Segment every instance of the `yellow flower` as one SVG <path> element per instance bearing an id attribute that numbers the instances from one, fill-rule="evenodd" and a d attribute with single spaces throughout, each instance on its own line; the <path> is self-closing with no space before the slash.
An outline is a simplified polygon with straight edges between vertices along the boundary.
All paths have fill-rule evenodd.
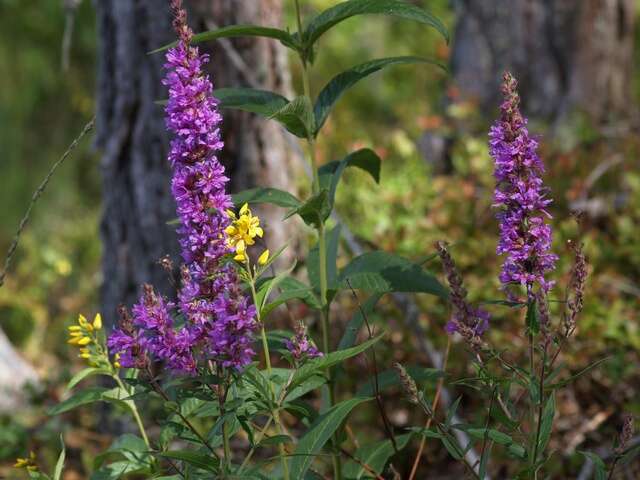
<path id="1" fill-rule="evenodd" d="M 95 330 L 100 330 L 102 327 L 102 321 L 100 313 L 97 313 L 93 321 L 93 328 L 97 329 Z"/>
<path id="2" fill-rule="evenodd" d="M 259 266 L 260 265 L 265 265 L 267 262 L 269 258 L 269 249 L 266 249 L 260 256 L 258 259 Z"/>
<path id="3" fill-rule="evenodd" d="M 247 247 L 255 244 L 255 237 L 262 237 L 264 232 L 260 225 L 260 221 L 259 217 L 253 215 L 247 203 L 241 207 L 238 217 L 232 211 L 227 211 L 228 216 L 232 219 L 232 224 L 225 229 L 227 236 L 227 245 L 234 250 L 236 254 L 233 259 L 241 262 L 246 261 L 246 251 Z"/>
<path id="4" fill-rule="evenodd" d="M 73 326 L 69 326 L 68 328 L 70 332 L 77 332 L 81 330 L 81 327 L 77 325 L 71 325 Z"/>
<path id="5" fill-rule="evenodd" d="M 83 346 L 88 345 L 92 341 L 90 337 L 81 337 L 76 343 Z M 76 338 L 78 338 L 77 336 Z"/>
<path id="6" fill-rule="evenodd" d="M 35 463 L 36 457 L 35 452 L 31 451 L 28 458 L 17 458 L 13 468 L 25 468 L 30 471 L 36 471 L 37 467 Z"/>
<path id="7" fill-rule="evenodd" d="M 88 324 L 88 322 L 86 318 L 81 314 L 80 314 L 78 318 L 78 323 L 80 326 L 81 327 L 86 328 L 86 327 Z"/>
<path id="8" fill-rule="evenodd" d="M 119 369 L 121 368 L 121 364 L 119 362 L 120 357 L 120 353 L 116 353 L 114 357 L 114 361 L 113 364 L 115 368 Z"/>

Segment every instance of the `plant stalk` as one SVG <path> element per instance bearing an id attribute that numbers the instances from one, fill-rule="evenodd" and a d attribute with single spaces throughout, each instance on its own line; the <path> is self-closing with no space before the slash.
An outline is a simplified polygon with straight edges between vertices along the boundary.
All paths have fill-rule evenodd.
<path id="1" fill-rule="evenodd" d="M 269 377 L 268 381 L 271 393 L 275 397 L 275 390 L 272 381 L 272 369 L 270 357 L 270 353 L 266 333 L 260 312 L 260 307 L 257 303 L 257 294 L 255 286 L 255 280 L 256 280 L 251 272 L 249 264 L 247 260 L 247 270 L 251 278 L 250 286 L 256 311 L 256 315 L 261 328 L 261 337 L 266 367 Z M 284 480 L 289 480 L 289 470 L 284 445 L 279 444 L 278 447 L 282 465 Z M 278 433 L 280 435 L 284 434 L 284 430 L 277 407 L 276 409 L 272 409 L 272 416 L 275 421 Z"/>
<path id="2" fill-rule="evenodd" d="M 144 426 L 135 402 L 131 399 L 125 400 L 125 401 L 129 407 L 135 420 L 144 442 L 147 448 L 151 450 L 150 443 Z M 128 392 L 128 389 L 124 385 L 118 375 L 115 372 L 112 376 L 120 388 Z"/>
<path id="3" fill-rule="evenodd" d="M 324 233 L 324 220 L 320 217 L 317 228 L 318 236 L 320 291 L 320 300 L 322 307 L 322 320 L 323 350 L 326 355 L 330 350 L 329 327 L 329 308 L 327 296 L 327 277 L 326 242 Z M 320 191 L 320 186 L 317 161 L 315 151 L 315 141 L 313 132 L 308 132 L 307 139 L 309 159 L 313 177 L 313 193 L 317 195 Z M 302 69 L 303 93 L 312 105 L 312 100 L 306 52 L 300 51 L 300 57 Z M 341 458 L 338 449 L 337 435 L 334 434 L 332 438 L 333 449 L 332 457 L 334 480 L 342 480 Z M 295 0 L 295 8 L 299 39 L 303 40 L 303 25 L 299 0 Z M 326 371 L 329 388 L 329 399 L 330 407 L 335 404 L 335 391 L 329 367 Z"/>

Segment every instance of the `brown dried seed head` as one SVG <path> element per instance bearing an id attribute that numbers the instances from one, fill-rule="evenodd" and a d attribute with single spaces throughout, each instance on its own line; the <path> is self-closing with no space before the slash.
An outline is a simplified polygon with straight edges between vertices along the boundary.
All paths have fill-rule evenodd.
<path id="1" fill-rule="evenodd" d="M 410 402 L 414 404 L 419 404 L 418 390 L 415 382 L 412 377 L 408 374 L 405 368 L 399 363 L 394 363 L 394 367 L 397 372 L 401 382 L 401 384 Z"/>

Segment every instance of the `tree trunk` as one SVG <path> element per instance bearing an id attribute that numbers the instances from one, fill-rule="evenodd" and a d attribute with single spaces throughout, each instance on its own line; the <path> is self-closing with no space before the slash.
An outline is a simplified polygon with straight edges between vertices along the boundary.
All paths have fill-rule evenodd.
<path id="1" fill-rule="evenodd" d="M 0 413 L 8 414 L 25 405 L 25 387 L 30 384 L 35 386 L 39 384 L 39 376 L 33 367 L 23 359 L 20 355 L 14 348 L 4 332 L 0 329 Z"/>
<path id="2" fill-rule="evenodd" d="M 148 55 L 149 51 L 174 40 L 167 0 L 97 0 L 96 4 L 99 32 L 99 50 L 97 125 L 97 145 L 103 151 L 102 164 L 104 209 L 102 219 L 103 262 L 102 313 L 112 323 L 117 304 L 136 302 L 141 282 L 150 282 L 165 293 L 171 293 L 172 288 L 166 274 L 156 262 L 163 256 L 169 254 L 176 263 L 180 262 L 175 229 L 166 222 L 176 217 L 175 204 L 170 192 L 170 171 L 167 159 L 168 136 L 165 130 L 162 108 L 154 102 L 167 96 L 162 83 L 164 58 L 162 54 Z M 223 130 L 226 144 L 222 158 L 232 179 L 231 190 L 235 191 L 264 183 L 291 190 L 292 177 L 288 175 L 290 164 L 282 134 L 276 127 L 249 114 L 230 113 L 226 110 Z M 288 93 L 289 85 L 285 56 L 279 44 L 268 40 L 244 39 L 233 44 L 240 56 L 235 63 L 216 46 L 209 67 L 216 87 L 247 85 L 247 80 L 236 66 L 244 62 L 258 83 L 257 87 Z M 213 25 L 239 22 L 280 25 L 280 0 L 258 0 L 249 2 L 230 0 L 194 0 L 188 3 L 191 23 L 196 32 Z M 273 226 L 276 217 L 268 212 L 269 233 L 277 232 L 281 238 L 270 238 L 269 243 L 275 245 L 288 235 L 283 229 Z"/>
<path id="3" fill-rule="evenodd" d="M 559 118 L 576 109 L 586 112 L 594 122 L 604 122 L 631 114 L 633 49 L 635 10 L 635 0 L 457 0 L 456 5 L 458 18 L 451 57 L 453 74 L 463 96 L 477 98 L 482 108 L 494 109 L 500 100 L 499 84 L 503 70 L 510 69 L 519 80 L 524 107 L 528 114 L 550 120 Z"/>

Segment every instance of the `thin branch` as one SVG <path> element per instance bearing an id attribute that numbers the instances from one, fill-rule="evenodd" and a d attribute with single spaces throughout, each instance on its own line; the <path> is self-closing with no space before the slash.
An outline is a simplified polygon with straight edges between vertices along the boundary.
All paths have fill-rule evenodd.
<path id="1" fill-rule="evenodd" d="M 418 451 L 416 454 L 412 468 L 410 473 L 409 480 L 414 480 L 426 443 L 426 436 L 422 436 Z M 438 382 L 435 396 L 431 408 L 435 415 L 435 413 L 440 399 L 445 377 L 441 377 Z M 448 336 L 447 346 L 446 346 L 442 368 L 443 372 L 446 370 L 451 344 L 451 337 Z M 429 429 L 432 423 L 433 417 L 428 417 L 425 427 L 425 429 Z"/>
<path id="2" fill-rule="evenodd" d="M 383 405 L 380 393 L 378 376 L 379 374 L 376 355 L 375 351 L 375 347 L 371 348 L 372 356 L 374 379 L 374 390 L 376 402 L 382 419 L 385 431 L 391 443 L 395 453 L 397 453 L 398 449 L 395 437 L 389 420 Z M 356 301 L 359 311 L 362 316 L 368 332 L 369 340 L 373 339 L 373 332 L 367 316 L 349 280 L 347 278 L 347 283 L 354 299 Z"/>
<path id="3" fill-rule="evenodd" d="M 382 476 L 377 473 L 374 469 L 364 462 L 353 455 L 345 449 L 341 447 L 339 451 L 352 460 L 357 463 L 365 470 L 376 478 L 376 480 L 386 480 Z"/>
<path id="4" fill-rule="evenodd" d="M 95 116 L 86 124 L 80 134 L 73 141 L 59 160 L 55 162 L 43 180 L 33 194 L 29 205 L 23 217 L 15 234 L 6 256 L 2 272 L 0 274 L 0 287 L 3 286 L 7 272 L 10 266 L 18 245 L 20 237 L 27 224 L 33 208 L 40 197 L 43 193 L 53 175 L 79 143 L 82 138 L 94 128 Z"/>

